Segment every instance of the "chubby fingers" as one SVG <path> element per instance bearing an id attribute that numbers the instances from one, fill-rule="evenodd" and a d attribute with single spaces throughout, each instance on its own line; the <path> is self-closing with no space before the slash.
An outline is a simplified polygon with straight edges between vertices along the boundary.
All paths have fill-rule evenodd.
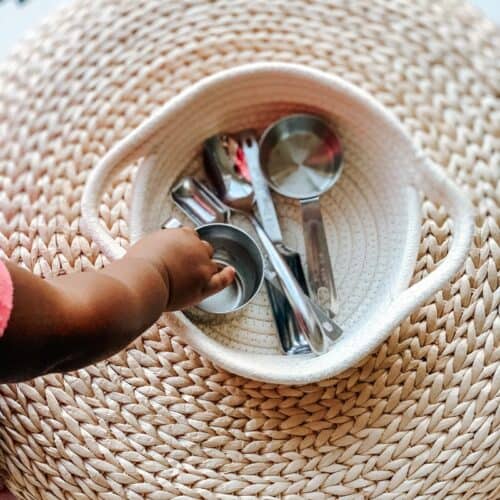
<path id="1" fill-rule="evenodd" d="M 201 240 L 201 242 L 205 248 L 206 251 L 208 256 L 211 260 L 212 256 L 213 258 L 214 250 L 211 244 L 208 242 L 204 240 Z"/>
<path id="2" fill-rule="evenodd" d="M 206 296 L 209 296 L 219 292 L 225 288 L 233 282 L 235 275 L 235 270 L 232 266 L 228 266 L 223 268 L 219 271 L 213 274 L 204 290 Z"/>

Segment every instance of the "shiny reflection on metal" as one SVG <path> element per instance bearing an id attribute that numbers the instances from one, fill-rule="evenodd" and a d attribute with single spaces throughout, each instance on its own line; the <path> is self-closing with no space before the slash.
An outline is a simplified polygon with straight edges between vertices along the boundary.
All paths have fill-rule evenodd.
<path id="1" fill-rule="evenodd" d="M 178 207 L 197 225 L 207 224 L 217 222 L 227 222 L 229 219 L 230 210 L 224 205 L 219 200 L 214 194 L 199 181 L 192 177 L 183 177 L 174 187 L 171 192 L 171 197 Z"/>
<path id="2" fill-rule="evenodd" d="M 225 314 L 237 312 L 251 301 L 259 291 L 264 278 L 264 262 L 263 257 L 255 241 L 242 229 L 223 223 L 215 223 L 198 227 L 197 231 L 201 239 L 209 242 L 214 250 L 213 260 L 222 267 L 233 266 L 236 272 L 235 279 L 233 283 L 220 292 L 206 299 L 198 304 L 197 308 L 209 314 Z"/>
<path id="3" fill-rule="evenodd" d="M 226 204 L 232 208 L 244 210 L 247 205 L 253 203 L 254 196 L 248 173 L 245 169 L 243 159 L 238 157 L 239 149 L 239 144 L 231 135 L 225 134 L 220 134 L 210 138 L 205 141 L 203 149 L 204 165 L 210 165 L 218 170 L 218 175 L 210 181 L 217 183 L 213 186 L 220 198 L 224 199 Z"/>
<path id="4" fill-rule="evenodd" d="M 210 243 L 214 249 L 213 260 L 221 267 L 232 266 L 235 270 L 235 279 L 231 284 L 220 292 L 209 297 L 201 302 L 196 306 L 184 311 L 190 315 L 205 320 L 215 320 L 238 314 L 258 293 L 264 280 L 265 268 L 264 258 L 258 246 L 251 236 L 240 228 L 224 223 L 211 223 L 201 226 L 196 229 L 200 238 Z M 182 227 L 182 223 L 177 219 L 173 217 L 162 223 L 162 229 L 173 229 Z M 194 206 L 190 204 L 187 214 L 193 221 L 198 220 L 194 214 L 199 214 L 197 210 L 190 211 Z"/>
<path id="5" fill-rule="evenodd" d="M 263 134 L 260 143 L 260 155 L 261 165 L 271 187 L 281 195 L 301 200 L 320 196 L 330 189 L 338 179 L 341 173 L 343 164 L 343 153 L 339 138 L 325 121 L 317 116 L 304 114 L 297 114 L 288 116 L 271 125 Z"/>
<path id="6" fill-rule="evenodd" d="M 260 167 L 259 148 L 256 132 L 252 130 L 245 130 L 235 136 L 241 147 L 254 191 L 257 210 L 263 228 L 283 258 L 305 294 L 309 294 L 307 282 L 299 253 L 285 246 L 275 206 L 265 178 Z M 310 352 L 310 348 L 306 338 L 300 334 L 292 309 L 274 272 L 273 280 L 267 279 L 266 286 L 283 352 L 290 354 L 302 354 Z"/>

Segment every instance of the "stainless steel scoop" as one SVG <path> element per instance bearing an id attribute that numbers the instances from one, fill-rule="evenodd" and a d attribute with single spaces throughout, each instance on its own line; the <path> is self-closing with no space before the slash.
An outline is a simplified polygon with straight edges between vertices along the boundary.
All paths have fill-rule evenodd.
<path id="1" fill-rule="evenodd" d="M 280 254 L 276 249 L 259 222 L 255 217 L 253 212 L 254 194 L 244 162 L 235 164 L 232 157 L 226 153 L 224 142 L 224 136 L 217 136 L 206 140 L 204 147 L 204 160 L 205 170 L 214 187 L 219 198 L 231 208 L 245 215 L 253 225 L 286 296 L 291 306 L 300 333 L 306 337 L 312 350 L 318 354 L 327 353 L 329 346 L 329 339 L 337 339 L 341 333 L 340 327 L 334 323 L 324 311 L 307 297 L 302 290 Z"/>
<path id="2" fill-rule="evenodd" d="M 272 189 L 281 195 L 299 200 L 301 204 L 309 284 L 311 295 L 318 303 L 331 311 L 333 318 L 338 312 L 338 304 L 331 263 L 320 207 L 320 196 L 330 189 L 338 179 L 341 173 L 343 164 L 343 155 L 340 140 L 328 124 L 317 116 L 305 114 L 297 114 L 288 116 L 271 125 L 263 134 L 260 141 L 260 156 L 261 168 Z"/>
<path id="3" fill-rule="evenodd" d="M 225 223 L 229 222 L 231 212 L 229 208 L 225 205 L 207 188 L 199 181 L 192 177 L 187 176 L 180 180 L 171 191 L 171 196 L 176 204 L 195 224 L 200 225 L 208 224 L 217 222 L 221 223 Z"/>

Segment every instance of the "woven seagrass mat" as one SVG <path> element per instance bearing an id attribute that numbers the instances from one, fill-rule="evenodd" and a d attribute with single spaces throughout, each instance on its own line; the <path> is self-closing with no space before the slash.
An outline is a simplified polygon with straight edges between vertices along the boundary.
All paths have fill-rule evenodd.
<path id="1" fill-rule="evenodd" d="M 495 27 L 466 5 L 455 1 L 323 1 L 317 0 L 233 1 L 82 0 L 61 11 L 21 45 L 0 70 L 0 246 L 6 256 L 45 277 L 104 264 L 97 248 L 80 233 L 79 202 L 87 174 L 105 152 L 175 94 L 207 74 L 242 63 L 265 60 L 298 62 L 335 73 L 364 88 L 397 113 L 415 140 L 461 187 L 477 208 L 475 241 L 464 267 L 453 281 L 401 324 L 385 343 L 356 367 L 323 383 L 294 387 L 266 385 L 224 373 L 202 358 L 161 322 L 115 358 L 72 374 L 47 376 L 28 383 L 0 387 L 0 462 L 7 485 L 21 498 L 131 499 L 264 497 L 269 498 L 500 498 L 500 433 L 499 290 L 500 36 Z M 452 224 L 443 208 L 424 199 L 422 237 L 414 282 L 432 270 L 447 253 Z M 131 170 L 115 181 L 102 203 L 101 215 L 115 237 L 126 244 Z"/>

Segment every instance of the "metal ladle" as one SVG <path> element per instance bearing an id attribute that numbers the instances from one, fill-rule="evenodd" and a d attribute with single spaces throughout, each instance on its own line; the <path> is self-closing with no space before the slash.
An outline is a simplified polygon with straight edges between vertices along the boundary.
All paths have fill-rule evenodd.
<path id="1" fill-rule="evenodd" d="M 342 331 L 318 305 L 314 304 L 304 293 L 280 254 L 276 249 L 259 222 L 254 215 L 254 194 L 252 186 L 245 177 L 245 172 L 237 169 L 234 164 L 221 161 L 226 157 L 221 150 L 223 141 L 217 136 L 206 140 L 204 147 L 204 164 L 206 173 L 221 201 L 237 212 L 246 216 L 252 224 L 258 236 L 288 300 L 290 304 L 300 332 L 308 341 L 314 353 L 321 354 L 327 352 L 329 347 L 329 339 L 335 339 L 339 337 Z"/>

